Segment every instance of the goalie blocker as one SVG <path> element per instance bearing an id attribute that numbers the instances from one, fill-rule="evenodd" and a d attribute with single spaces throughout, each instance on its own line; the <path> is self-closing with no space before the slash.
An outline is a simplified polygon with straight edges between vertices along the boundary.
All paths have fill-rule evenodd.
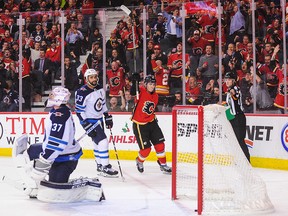
<path id="1" fill-rule="evenodd" d="M 75 179 L 67 183 L 56 183 L 48 181 L 41 181 L 38 190 L 37 199 L 41 201 L 47 202 L 60 203 L 64 203 L 82 201 L 84 200 L 99 201 L 105 200 L 104 191 L 103 193 L 102 185 L 97 178 L 81 178 Z"/>

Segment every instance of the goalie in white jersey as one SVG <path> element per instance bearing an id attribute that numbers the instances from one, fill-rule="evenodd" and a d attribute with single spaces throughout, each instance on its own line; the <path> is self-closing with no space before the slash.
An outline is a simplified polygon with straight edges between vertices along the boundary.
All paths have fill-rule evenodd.
<path id="1" fill-rule="evenodd" d="M 94 143 L 94 155 L 96 160 L 97 166 L 97 171 L 104 176 L 113 177 L 118 177 L 118 171 L 114 170 L 109 162 L 109 153 L 108 140 L 106 135 L 104 131 L 103 116 L 104 114 L 106 128 L 110 130 L 113 126 L 113 122 L 112 117 L 108 112 L 105 99 L 105 92 L 103 88 L 98 84 L 99 79 L 98 74 L 94 69 L 87 69 L 84 75 L 87 84 L 84 85 L 76 91 L 75 96 L 75 107 L 76 113 L 79 119 L 81 124 L 88 134 L 92 139 Z"/>

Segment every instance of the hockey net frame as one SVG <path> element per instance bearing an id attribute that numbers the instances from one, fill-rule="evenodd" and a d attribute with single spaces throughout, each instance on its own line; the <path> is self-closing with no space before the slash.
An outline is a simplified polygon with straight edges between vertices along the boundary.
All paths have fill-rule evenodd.
<path id="1" fill-rule="evenodd" d="M 172 112 L 172 200 L 180 199 L 188 199 L 197 200 L 197 209 L 198 215 L 251 215 L 274 212 L 274 208 L 267 194 L 266 186 L 262 179 L 256 174 L 241 149 L 235 135 L 232 127 L 226 116 L 226 108 L 215 104 L 206 106 L 174 106 Z"/>

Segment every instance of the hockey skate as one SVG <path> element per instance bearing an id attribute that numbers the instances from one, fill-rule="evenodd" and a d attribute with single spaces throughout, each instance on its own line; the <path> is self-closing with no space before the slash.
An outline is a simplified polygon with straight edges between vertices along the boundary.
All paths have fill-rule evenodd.
<path id="1" fill-rule="evenodd" d="M 137 158 L 136 159 L 136 165 L 139 172 L 142 173 L 144 172 L 144 167 L 142 162 L 139 162 Z"/>
<path id="2" fill-rule="evenodd" d="M 101 166 L 101 173 L 100 171 L 99 175 L 106 177 L 118 178 L 119 177 L 118 172 L 117 170 L 113 169 L 111 164 L 109 164 L 105 166 Z"/>
<path id="3" fill-rule="evenodd" d="M 101 164 L 97 164 L 97 171 L 100 172 L 102 171 L 102 165 Z"/>
<path id="4" fill-rule="evenodd" d="M 164 174 L 171 174 L 172 172 L 171 166 L 170 168 L 167 164 L 163 165 L 158 161 L 160 160 L 157 160 L 158 165 L 159 163 L 160 169 Z"/>

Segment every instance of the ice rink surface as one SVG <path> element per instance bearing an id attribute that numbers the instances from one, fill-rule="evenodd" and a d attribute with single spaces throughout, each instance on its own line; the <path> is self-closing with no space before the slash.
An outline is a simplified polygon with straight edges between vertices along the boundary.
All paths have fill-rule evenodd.
<path id="1" fill-rule="evenodd" d="M 125 180 L 123 182 L 121 177 L 117 178 L 109 178 L 99 177 L 100 181 L 103 185 L 103 189 L 107 200 L 96 202 L 87 201 L 75 203 L 54 204 L 41 202 L 36 199 L 29 199 L 24 193 L 13 186 L 1 181 L 0 186 L 0 216 L 29 216 L 33 215 L 38 216 L 107 216 L 157 216 L 178 216 L 195 215 L 196 201 L 184 202 L 180 200 L 174 201 L 171 200 L 171 175 L 166 175 L 161 173 L 156 162 L 145 162 L 145 170 L 142 174 L 137 171 L 134 161 L 120 161 Z M 268 194 L 275 208 L 275 213 L 265 215 L 281 216 L 288 216 L 288 171 L 261 169 L 254 168 L 255 172 L 262 177 L 266 183 Z M 75 178 L 81 176 L 86 177 L 97 177 L 95 161 L 88 159 L 81 159 L 77 168 L 71 177 Z M 4 175 L 13 179 L 20 179 L 15 170 L 13 163 L 12 158 L 6 157 L 0 157 L 0 177 Z M 118 170 L 117 160 L 110 163 Z"/>

